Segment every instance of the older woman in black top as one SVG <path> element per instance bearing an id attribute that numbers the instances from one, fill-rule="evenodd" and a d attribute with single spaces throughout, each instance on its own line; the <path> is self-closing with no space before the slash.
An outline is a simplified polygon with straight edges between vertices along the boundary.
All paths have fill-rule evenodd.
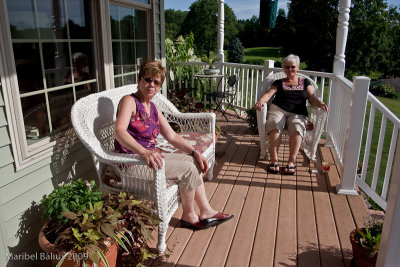
<path id="1" fill-rule="evenodd" d="M 299 69 L 300 61 L 298 56 L 291 54 L 282 60 L 283 69 L 287 77 L 283 79 L 275 81 L 267 92 L 260 99 L 255 105 L 255 109 L 259 110 L 274 96 L 275 96 L 268 110 L 266 129 L 269 139 L 270 164 L 268 168 L 270 173 L 278 173 L 280 170 L 278 162 L 278 151 L 281 141 L 281 134 L 285 126 L 287 125 L 289 136 L 289 158 L 286 166 L 284 169 L 284 174 L 295 174 L 296 168 L 295 162 L 297 157 L 306 128 L 307 118 L 308 114 L 305 100 L 309 100 L 311 105 L 321 107 L 327 112 L 329 111 L 328 106 L 317 98 L 314 94 L 313 88 L 307 79 L 301 78 L 296 75 Z"/>

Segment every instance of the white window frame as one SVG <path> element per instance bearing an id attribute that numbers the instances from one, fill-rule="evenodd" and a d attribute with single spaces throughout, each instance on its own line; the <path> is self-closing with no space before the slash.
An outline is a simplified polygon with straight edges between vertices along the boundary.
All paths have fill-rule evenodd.
<path id="1" fill-rule="evenodd" d="M 53 137 L 48 137 L 28 146 L 25 130 L 17 77 L 16 72 L 16 68 L 13 53 L 12 41 L 9 24 L 6 1 L 1 1 L 0 6 L 0 69 L 1 87 L 3 95 L 9 132 L 15 167 L 16 171 L 21 170 L 33 164 L 52 156 L 56 142 Z M 148 45 L 149 57 L 154 57 L 153 44 L 154 40 L 153 5 L 151 0 L 149 4 L 128 0 L 111 1 L 107 0 L 93 0 L 93 9 L 98 11 L 94 15 L 93 28 L 99 25 L 99 29 L 103 34 L 94 37 L 94 42 L 102 56 L 96 55 L 97 66 L 99 75 L 104 75 L 104 79 L 98 79 L 98 84 L 99 90 L 114 88 L 114 81 L 113 64 L 107 64 L 104 62 L 112 62 L 112 48 L 109 7 L 110 4 L 126 5 L 128 7 L 141 9 L 148 11 L 148 34 L 149 38 Z"/>

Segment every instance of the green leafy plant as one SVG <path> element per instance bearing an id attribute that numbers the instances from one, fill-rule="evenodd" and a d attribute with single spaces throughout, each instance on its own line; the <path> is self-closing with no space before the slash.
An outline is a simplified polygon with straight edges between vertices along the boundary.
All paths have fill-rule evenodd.
<path id="1" fill-rule="evenodd" d="M 381 219 L 371 219 L 366 225 L 364 228 L 360 228 L 356 229 L 355 236 L 355 242 L 359 244 L 368 251 L 368 254 L 372 257 L 378 252 L 382 233 L 383 224 L 383 220 Z"/>
<path id="2" fill-rule="evenodd" d="M 140 201 L 130 194 L 126 193 L 103 194 L 99 192 L 93 180 L 90 182 L 79 179 L 68 184 L 62 184 L 52 192 L 49 196 L 45 196 L 42 200 L 44 212 L 44 217 L 48 220 L 44 229 L 44 235 L 50 243 L 54 244 L 55 253 L 65 253 L 64 257 L 59 261 L 58 266 L 62 263 L 68 254 L 75 253 L 82 255 L 88 255 L 88 258 L 77 259 L 85 262 L 89 259 L 97 265 L 102 260 L 107 267 L 109 265 L 103 252 L 106 248 L 105 242 L 118 243 L 127 253 L 131 253 L 137 260 L 140 263 L 149 258 L 156 256 L 148 250 L 147 241 L 152 238 L 150 233 L 158 225 L 159 220 L 149 205 L 145 205 Z M 66 203 L 57 209 L 51 209 L 51 203 L 58 203 L 65 200 L 76 203 Z M 77 193 L 76 198 L 67 198 L 73 193 Z M 133 220 L 131 214 L 136 215 Z"/>
<path id="3" fill-rule="evenodd" d="M 166 54 L 166 60 L 168 64 L 169 73 L 169 77 L 170 77 L 168 86 L 172 88 L 174 84 L 178 87 L 179 85 L 178 80 L 187 81 L 191 81 L 193 73 L 190 66 L 183 66 L 175 64 L 181 62 L 200 62 L 200 59 L 195 55 L 194 50 L 194 37 L 193 32 L 184 37 L 181 35 L 174 41 L 168 38 L 165 40 Z M 194 67 L 194 73 L 198 72 L 198 67 Z"/>
<path id="4" fill-rule="evenodd" d="M 102 199 L 102 193 L 98 191 L 94 181 L 89 182 L 82 179 L 79 179 L 75 181 L 68 184 L 61 183 L 60 186 L 53 190 L 51 194 L 41 200 L 43 211 L 43 218 L 55 218 L 65 223 L 69 220 L 61 214 L 64 211 L 68 211 L 75 212 L 86 209 L 90 204 L 94 204 Z"/>
<path id="5" fill-rule="evenodd" d="M 219 62 L 218 61 L 218 58 L 215 52 L 211 51 L 210 51 L 208 55 L 203 55 L 201 58 L 201 60 L 207 64 L 209 69 L 215 69 L 215 63 Z"/>
<path id="6" fill-rule="evenodd" d="M 245 111 L 246 115 L 246 119 L 249 125 L 249 127 L 255 131 L 259 130 L 258 129 L 257 124 L 257 119 L 256 114 L 257 116 L 256 110 L 253 106 L 252 108 L 250 108 Z"/>

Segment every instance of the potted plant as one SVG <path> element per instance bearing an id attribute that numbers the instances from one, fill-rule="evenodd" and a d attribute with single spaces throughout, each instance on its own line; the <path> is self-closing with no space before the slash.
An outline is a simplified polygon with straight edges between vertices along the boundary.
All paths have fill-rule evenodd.
<path id="1" fill-rule="evenodd" d="M 366 223 L 365 227 L 361 228 L 354 229 L 350 234 L 350 241 L 352 245 L 353 255 L 353 262 L 355 266 L 360 267 L 371 267 L 375 266 L 379 249 L 380 241 L 382 232 L 383 224 L 383 219 L 379 218 L 371 217 L 371 219 Z"/>
<path id="2" fill-rule="evenodd" d="M 101 261 L 104 266 L 115 266 L 119 245 L 128 253 L 134 252 L 135 244 L 142 246 L 141 253 L 146 258 L 152 256 L 145 244 L 140 244 L 149 237 L 148 233 L 158 224 L 159 220 L 149 207 L 143 204 L 131 195 L 126 193 L 103 194 L 97 188 L 94 181 L 89 182 L 82 179 L 79 179 L 68 184 L 61 184 L 41 200 L 43 211 L 43 216 L 47 221 L 39 234 L 39 246 L 51 256 L 47 257 L 55 262 L 60 266 L 88 266 L 99 265 Z M 133 229 L 138 226 L 132 224 L 130 215 L 133 211 L 137 211 L 144 216 L 151 219 L 142 221 L 144 225 L 140 225 L 139 229 Z M 136 236 L 142 235 L 141 239 Z"/>
<path id="3" fill-rule="evenodd" d="M 208 56 L 204 56 L 200 59 L 204 62 L 207 63 L 208 67 L 209 68 L 205 68 L 203 71 L 205 74 L 210 75 L 219 74 L 221 70 L 217 69 L 216 70 L 215 63 L 219 62 L 218 61 L 218 58 L 216 54 L 213 52 L 209 52 Z"/>

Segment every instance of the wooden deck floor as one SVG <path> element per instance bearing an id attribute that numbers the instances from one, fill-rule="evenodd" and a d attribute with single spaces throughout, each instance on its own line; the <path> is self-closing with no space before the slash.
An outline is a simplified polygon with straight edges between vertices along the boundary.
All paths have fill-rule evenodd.
<path id="1" fill-rule="evenodd" d="M 217 227 L 195 232 L 179 227 L 179 221 L 182 211 L 180 207 L 171 221 L 167 236 L 167 245 L 171 251 L 152 264 L 159 266 L 203 266 L 207 267 L 232 266 L 330 266 L 337 267 L 350 265 L 352 255 L 349 234 L 356 225 L 362 225 L 368 212 L 361 197 L 337 195 L 334 187 L 339 181 L 338 169 L 332 166 L 329 172 L 324 174 L 309 172 L 314 166 L 300 153 L 297 160 L 297 173 L 293 176 L 266 173 L 268 160 L 259 160 L 259 143 L 258 136 L 250 130 L 246 121 L 231 116 L 229 123 L 220 117 L 216 120 L 225 133 L 217 142 L 217 159 L 213 181 L 205 183 L 206 192 L 214 209 L 235 215 L 233 219 Z M 333 161 L 330 149 L 320 144 L 317 166 L 322 158 Z M 281 166 L 285 163 L 288 155 L 288 145 L 283 143 L 281 150 Z"/>

